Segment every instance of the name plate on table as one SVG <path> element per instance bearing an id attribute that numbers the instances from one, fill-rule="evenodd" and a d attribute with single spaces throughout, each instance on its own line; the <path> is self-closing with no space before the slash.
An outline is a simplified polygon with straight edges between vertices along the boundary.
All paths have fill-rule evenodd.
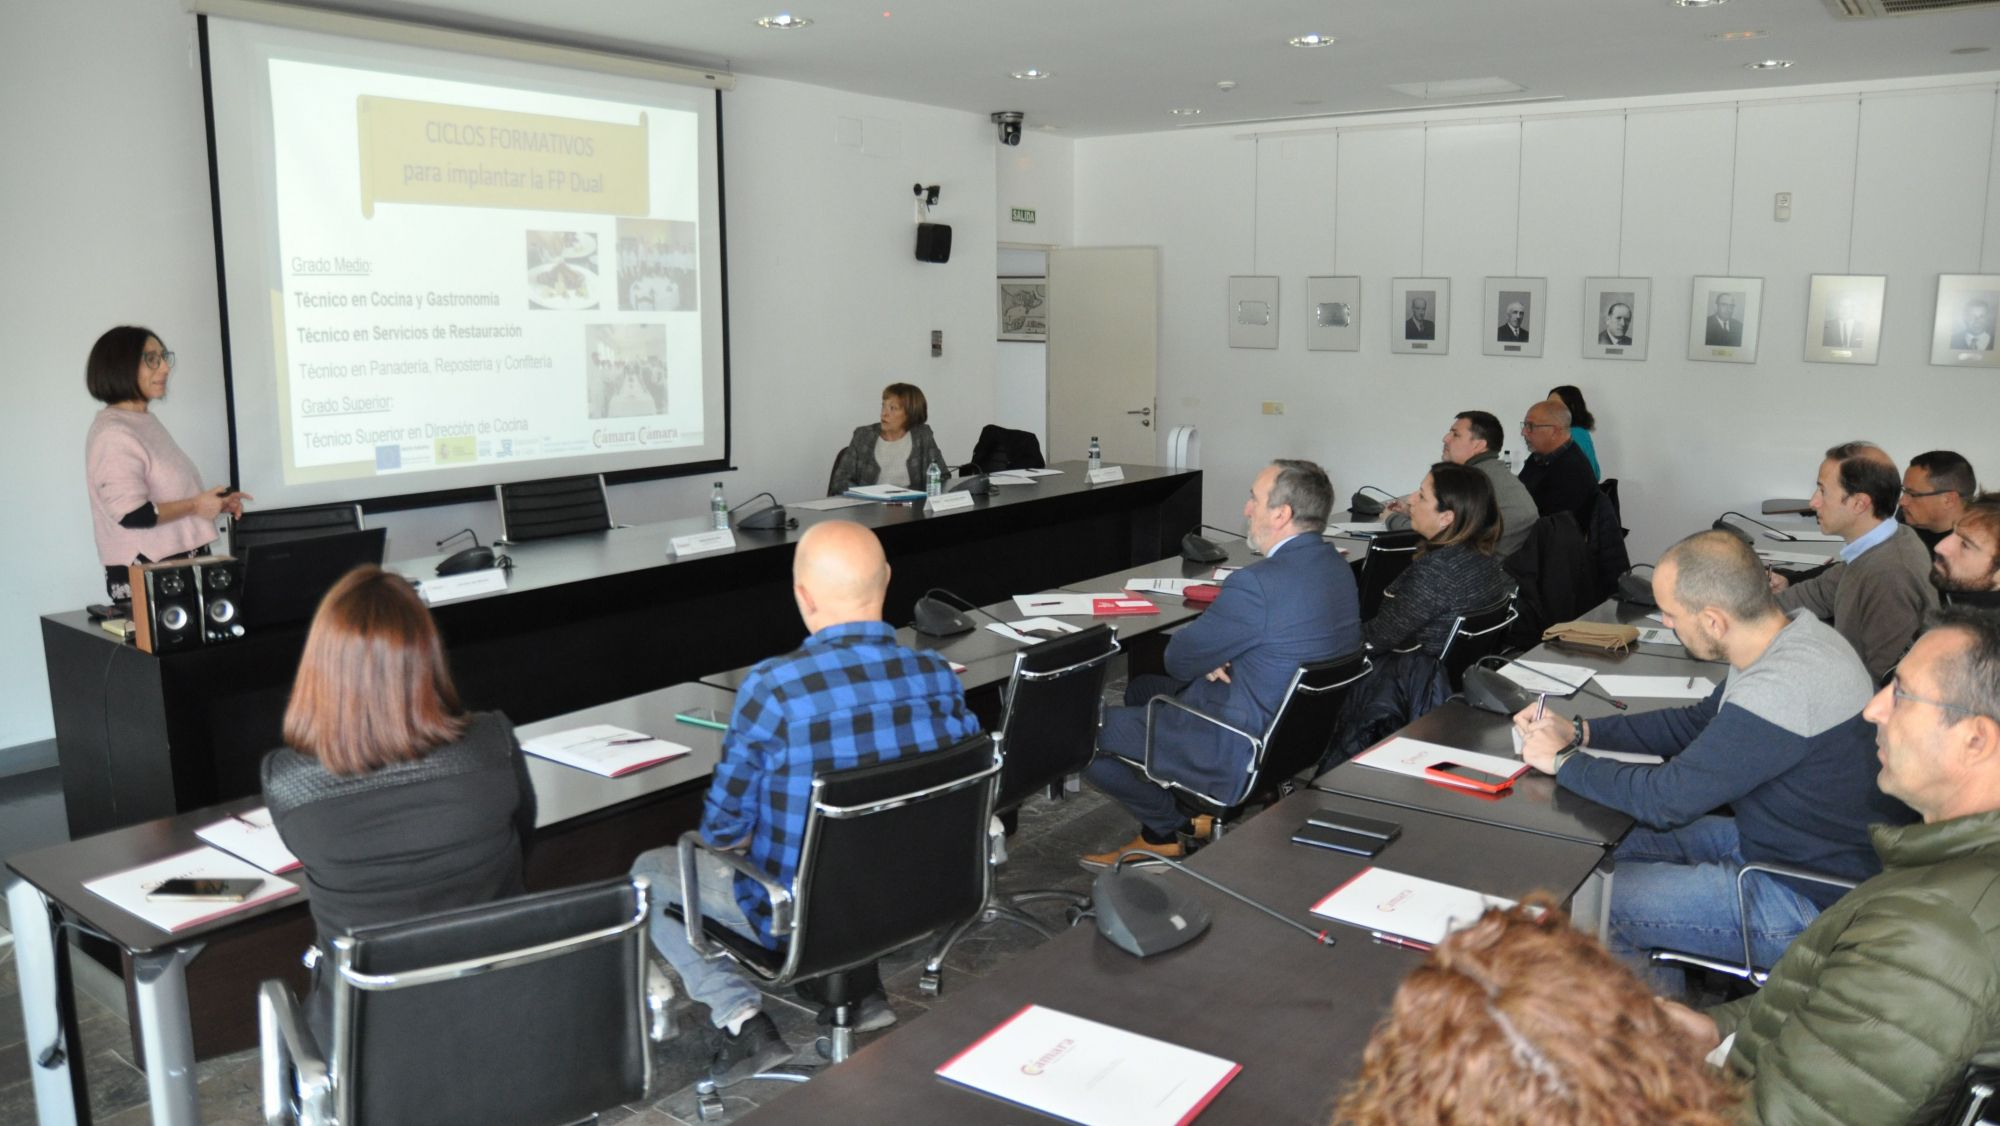
<path id="1" fill-rule="evenodd" d="M 737 544 L 730 530 L 713 530 L 705 532 L 675 537 L 670 540 L 670 553 L 676 558 L 733 549 Z"/>
<path id="2" fill-rule="evenodd" d="M 946 512 L 974 507 L 975 498 L 968 492 L 956 492 L 927 497 L 925 511 L 932 513 Z"/>
<path id="3" fill-rule="evenodd" d="M 494 568 L 448 576 L 441 576 L 424 579 L 419 589 L 427 604 L 432 605 L 473 595 L 507 589 L 507 572 L 501 568 Z"/>
<path id="4" fill-rule="evenodd" d="M 1087 484 L 1107 483 L 1125 480 L 1123 466 L 1109 466 L 1087 472 Z"/>

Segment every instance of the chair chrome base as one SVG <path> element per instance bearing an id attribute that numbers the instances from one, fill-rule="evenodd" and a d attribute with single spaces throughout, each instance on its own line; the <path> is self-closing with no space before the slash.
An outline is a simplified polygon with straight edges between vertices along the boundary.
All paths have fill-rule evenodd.
<path id="1" fill-rule="evenodd" d="M 1022 904 L 1055 900 L 1065 904 L 1068 925 L 1074 925 L 1080 912 L 1089 909 L 1090 901 L 1088 895 L 1056 889 L 1037 889 L 1005 896 L 1003 901 L 990 901 L 973 920 L 947 934 L 928 959 L 918 982 L 919 993 L 928 997 L 940 996 L 942 963 L 957 940 L 976 927 L 999 921 L 1010 922 L 1031 930 L 1044 939 L 1054 937 L 1054 930 L 1018 907 Z"/>

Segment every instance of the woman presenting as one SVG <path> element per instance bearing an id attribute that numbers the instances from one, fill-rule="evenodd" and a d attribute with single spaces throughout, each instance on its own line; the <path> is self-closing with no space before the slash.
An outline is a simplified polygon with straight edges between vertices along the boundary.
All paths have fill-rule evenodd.
<path id="1" fill-rule="evenodd" d="M 254 498 L 224 486 L 203 490 L 197 468 L 148 409 L 152 402 L 164 397 L 175 356 L 146 328 L 122 325 L 103 334 L 92 348 L 86 367 L 88 393 L 106 405 L 93 419 L 86 442 L 86 471 L 96 548 L 106 571 L 106 590 L 114 602 L 130 599 L 127 565 L 134 562 L 157 562 L 205 553 L 217 536 L 213 521 L 222 512 L 240 516 L 243 502 Z"/>
<path id="2" fill-rule="evenodd" d="M 837 495 L 857 485 L 887 484 L 922 490 L 926 482 L 928 465 L 936 464 L 947 477 L 951 470 L 927 424 L 928 410 L 924 392 L 910 383 L 892 383 L 883 389 L 879 423 L 858 427 L 835 467 L 830 495 Z"/>

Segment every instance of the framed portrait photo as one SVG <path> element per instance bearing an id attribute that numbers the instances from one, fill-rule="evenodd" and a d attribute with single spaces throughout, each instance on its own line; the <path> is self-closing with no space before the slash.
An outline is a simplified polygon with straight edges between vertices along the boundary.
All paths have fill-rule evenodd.
<path id="1" fill-rule="evenodd" d="M 1484 305 L 1487 317 L 1482 329 L 1482 351 L 1484 355 L 1540 357 L 1543 353 L 1546 292 L 1546 278 L 1486 277 L 1484 285 Z"/>
<path id="2" fill-rule="evenodd" d="M 1005 276 L 997 279 L 998 311 L 998 340 L 1043 342 L 1047 340 L 1048 287 L 1046 276 Z"/>
<path id="3" fill-rule="evenodd" d="M 1811 275 L 1803 358 L 1809 362 L 1858 364 L 1876 364 L 1886 289 L 1886 276 L 1860 275 Z"/>
<path id="4" fill-rule="evenodd" d="M 1306 280 L 1307 350 L 1342 351 L 1357 351 L 1360 344 L 1360 278 L 1355 276 L 1309 276 Z"/>
<path id="5" fill-rule="evenodd" d="M 1697 276 L 1693 278 L 1688 337 L 1688 359 L 1711 362 L 1754 363 L 1756 359 L 1763 278 Z"/>
<path id="6" fill-rule="evenodd" d="M 2000 275 L 1973 275 L 1941 274 L 1939 278 L 1931 357 L 1932 365 L 2000 368 L 2000 348 L 1996 348 L 1996 309 L 2000 309 Z"/>
<path id="7" fill-rule="evenodd" d="M 1614 278 L 1592 277 L 1584 280 L 1584 305 L 1582 323 L 1583 357 L 1622 360 L 1642 360 L 1646 359 L 1650 317 L 1650 278 Z"/>
<path id="8" fill-rule="evenodd" d="M 1424 354 L 1448 354 L 1449 297 L 1450 279 L 1439 277 L 1425 278 L 1392 278 L 1391 299 L 1390 352 Z"/>
<path id="9" fill-rule="evenodd" d="M 1277 348 L 1279 341 L 1279 279 L 1275 276 L 1231 276 L 1228 280 L 1228 345 L 1233 348 Z"/>

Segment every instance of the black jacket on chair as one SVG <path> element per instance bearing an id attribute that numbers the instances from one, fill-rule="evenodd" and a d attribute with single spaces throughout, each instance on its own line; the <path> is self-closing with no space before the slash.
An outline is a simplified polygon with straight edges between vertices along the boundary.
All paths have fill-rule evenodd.
<path id="1" fill-rule="evenodd" d="M 1524 546 L 1504 561 L 1504 569 L 1520 584 L 1516 604 L 1520 614 L 1507 640 L 1510 647 L 1527 648 L 1539 642 L 1542 632 L 1551 624 L 1575 619 L 1592 604 L 1583 600 L 1593 581 L 1592 565 L 1585 539 L 1568 511 L 1539 518 Z"/>
<path id="2" fill-rule="evenodd" d="M 987 424 L 981 429 L 970 461 L 960 471 L 963 475 L 1029 468 L 1045 468 L 1046 464 L 1037 436 L 1031 432 Z"/>

